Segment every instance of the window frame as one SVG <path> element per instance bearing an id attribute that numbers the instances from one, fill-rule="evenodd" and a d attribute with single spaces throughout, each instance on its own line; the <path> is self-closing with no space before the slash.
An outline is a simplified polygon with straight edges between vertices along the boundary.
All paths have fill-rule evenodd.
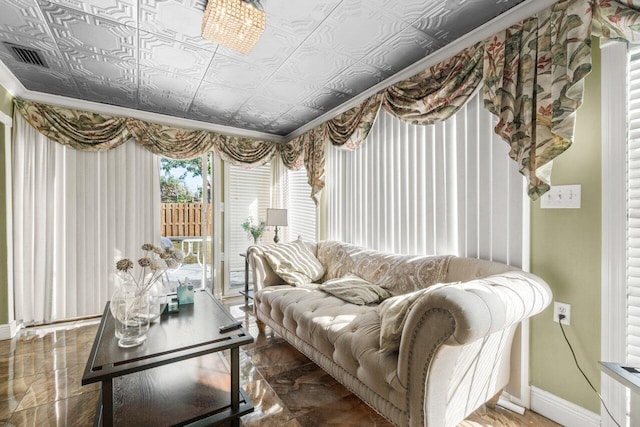
<path id="1" fill-rule="evenodd" d="M 627 98 L 628 50 L 626 43 L 610 41 L 601 44 L 601 58 L 602 70 L 601 93 L 602 151 L 602 225 L 601 346 L 601 358 L 605 361 L 622 361 L 626 359 L 626 241 L 627 203 L 626 184 L 627 130 L 627 105 L 619 100 Z M 625 420 L 627 415 L 626 411 L 627 391 L 624 386 L 604 373 L 601 373 L 601 394 L 615 418 L 619 420 Z M 601 417 L 601 425 L 605 427 L 615 425 L 609 417 Z"/>

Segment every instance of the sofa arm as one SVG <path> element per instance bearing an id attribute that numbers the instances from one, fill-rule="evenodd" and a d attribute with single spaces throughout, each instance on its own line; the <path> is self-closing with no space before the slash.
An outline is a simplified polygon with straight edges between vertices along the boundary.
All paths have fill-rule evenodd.
<path id="1" fill-rule="evenodd" d="M 271 286 L 285 283 L 273 270 L 269 264 L 263 250 L 265 246 L 259 245 L 252 245 L 247 250 L 247 254 L 248 262 L 252 273 L 253 289 L 255 293 L 266 286 Z"/>
<path id="2" fill-rule="evenodd" d="M 436 424 L 445 425 L 449 409 L 446 402 L 426 402 L 425 390 L 429 388 L 429 376 L 445 376 L 439 379 L 442 396 L 448 396 L 451 391 L 460 387 L 460 382 L 465 382 L 465 387 L 474 387 L 473 380 L 449 376 L 452 371 L 463 371 L 462 365 L 475 358 L 489 340 L 495 340 L 490 346 L 506 346 L 502 349 L 492 348 L 497 354 L 494 367 L 488 375 L 493 376 L 482 385 L 504 383 L 508 380 L 508 365 L 511 339 L 516 325 L 523 320 L 540 312 L 551 302 L 552 294 L 547 284 L 535 275 L 520 271 L 512 271 L 469 282 L 448 285 L 427 293 L 410 308 L 401 339 L 398 360 L 398 380 L 413 398 L 423 397 L 411 403 L 411 424 L 421 425 L 425 408 L 436 406 L 428 415 L 437 419 Z M 437 399 L 432 394 L 427 394 L 429 399 Z"/>
<path id="3" fill-rule="evenodd" d="M 451 321 L 446 331 L 439 328 L 446 337 L 442 342 L 451 345 L 465 345 L 495 332 L 516 324 L 540 312 L 549 305 L 552 295 L 550 288 L 543 280 L 532 274 L 521 271 L 512 271 L 502 274 L 468 282 L 449 285 L 427 293 L 413 305 L 407 317 L 400 344 L 398 366 L 399 379 L 402 385 L 408 387 L 408 359 L 412 354 L 412 348 L 420 338 L 415 335 L 416 328 L 431 311 L 442 311 Z"/>

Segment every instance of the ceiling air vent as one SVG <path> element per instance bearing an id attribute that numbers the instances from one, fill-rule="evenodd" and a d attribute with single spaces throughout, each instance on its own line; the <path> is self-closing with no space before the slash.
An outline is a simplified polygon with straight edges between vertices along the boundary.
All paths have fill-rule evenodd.
<path id="1" fill-rule="evenodd" d="M 40 51 L 35 49 L 4 42 L 5 45 L 17 61 L 28 64 L 49 68 L 46 62 L 42 56 Z"/>

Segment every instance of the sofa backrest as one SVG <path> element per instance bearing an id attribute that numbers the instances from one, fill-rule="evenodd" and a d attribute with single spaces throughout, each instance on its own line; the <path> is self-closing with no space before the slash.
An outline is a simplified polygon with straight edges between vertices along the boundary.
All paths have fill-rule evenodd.
<path id="1" fill-rule="evenodd" d="M 318 243 L 317 256 L 326 269 L 323 281 L 341 277 L 349 273 L 355 274 L 386 289 L 394 295 L 403 294 L 428 287 L 445 280 L 448 263 L 452 256 L 432 256 L 391 254 L 369 249 L 366 249 L 345 243 L 332 241 L 323 241 Z"/>
<path id="2" fill-rule="evenodd" d="M 348 273 L 353 273 L 369 281 L 382 285 L 395 295 L 426 287 L 439 282 L 465 282 L 518 269 L 501 263 L 472 258 L 442 257 L 419 255 L 407 255 L 391 254 L 360 247 L 346 243 L 333 241 L 322 241 L 317 243 L 308 243 L 309 248 L 325 267 L 326 271 L 321 281 L 342 277 Z M 249 247 L 248 254 L 254 280 L 260 287 L 278 285 L 286 283 L 271 269 L 264 256 L 264 248 L 271 245 L 259 245 Z M 263 262 L 254 262 L 259 258 Z"/>

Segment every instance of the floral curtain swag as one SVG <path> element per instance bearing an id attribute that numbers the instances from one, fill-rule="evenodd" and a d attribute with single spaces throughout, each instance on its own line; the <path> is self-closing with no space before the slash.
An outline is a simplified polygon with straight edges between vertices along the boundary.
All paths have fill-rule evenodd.
<path id="1" fill-rule="evenodd" d="M 433 66 L 370 97 L 357 106 L 283 144 L 253 139 L 229 136 L 210 131 L 181 129 L 132 119 L 62 108 L 15 99 L 16 110 L 36 129 L 51 139 L 75 149 L 93 151 L 113 149 L 131 138 L 155 154 L 178 159 L 191 158 L 211 150 L 232 164 L 251 168 L 263 165 L 277 154 L 288 169 L 306 168 L 312 196 L 317 205 L 324 183 L 325 151 L 327 141 L 336 149 L 357 150 L 366 139 L 382 107 L 397 118 L 415 124 L 426 125 L 447 119 L 457 112 L 479 87 L 487 109 L 499 119 L 494 131 L 511 146 L 509 154 L 529 182 L 528 193 L 533 201 L 549 190 L 552 160 L 572 146 L 576 111 L 582 103 L 584 77 L 591 71 L 591 36 L 635 42 L 640 41 L 640 0 L 560 0 L 552 6 Z"/>

